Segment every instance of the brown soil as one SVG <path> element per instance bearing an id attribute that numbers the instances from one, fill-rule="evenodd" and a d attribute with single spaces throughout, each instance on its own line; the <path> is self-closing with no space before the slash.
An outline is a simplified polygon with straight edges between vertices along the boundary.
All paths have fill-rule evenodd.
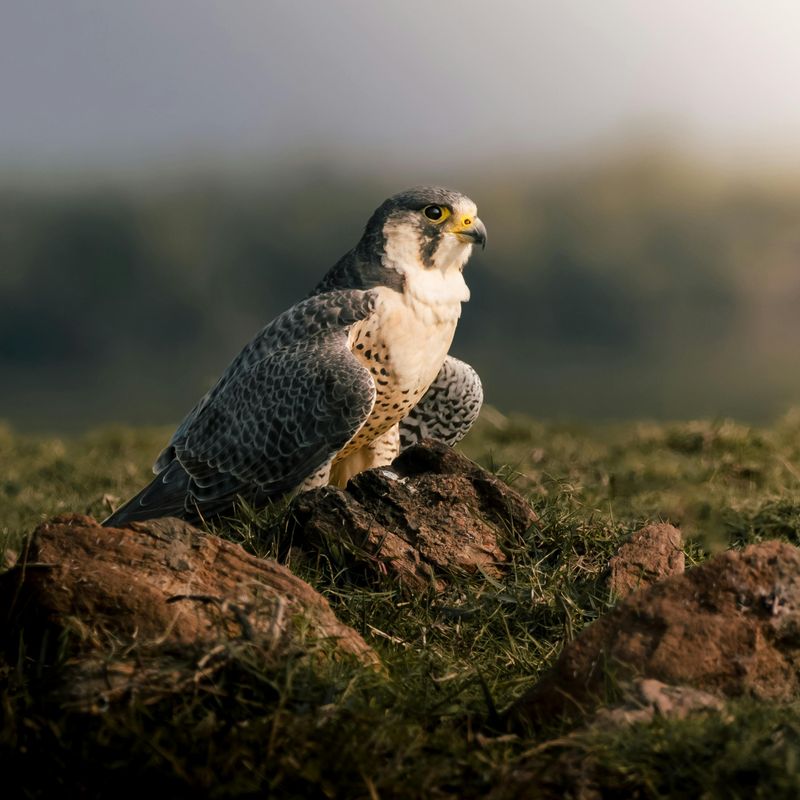
<path id="1" fill-rule="evenodd" d="M 633 594 L 567 644 L 553 669 L 510 710 L 509 723 L 525 727 L 561 717 L 583 720 L 599 706 L 618 697 L 621 688 L 637 675 L 675 685 L 683 685 L 729 697 L 747 695 L 766 700 L 781 701 L 795 697 L 800 689 L 800 549 L 780 542 L 773 541 L 747 547 L 742 551 L 728 551 L 683 574 L 669 577 Z"/>
<path id="2" fill-rule="evenodd" d="M 634 533 L 629 541 L 622 545 L 618 553 L 610 562 L 610 584 L 613 591 L 618 597 L 623 598 L 670 575 L 683 574 L 685 565 L 681 532 L 672 525 L 661 523 L 647 525 Z"/>
<path id="3" fill-rule="evenodd" d="M 14 647 L 16 632 L 24 628 L 28 651 L 41 654 L 68 635 L 72 657 L 59 672 L 62 693 L 78 704 L 101 707 L 115 696 L 131 691 L 150 694 L 179 689 L 219 663 L 230 646 L 247 646 L 263 654 L 284 654 L 296 647 L 324 642 L 325 653 L 350 655 L 375 665 L 378 658 L 355 630 L 339 622 L 323 597 L 278 562 L 252 557 L 237 545 L 203 533 L 184 522 L 169 518 L 134 524 L 128 529 L 102 528 L 90 517 L 66 514 L 41 525 L 30 538 L 17 565 L 0 577 L 0 611 L 5 617 L 4 646 Z M 44 657 L 45 664 L 56 657 L 54 652 Z"/>
<path id="4" fill-rule="evenodd" d="M 342 542 L 350 563 L 372 575 L 390 575 L 410 590 L 441 589 L 449 576 L 482 573 L 499 577 L 506 559 L 500 544 L 505 537 L 521 534 L 537 521 L 527 501 L 501 481 L 459 453 L 444 445 L 428 442 L 407 449 L 392 465 L 391 471 L 374 469 L 355 476 L 344 491 L 326 487 L 298 496 L 293 503 L 294 542 L 302 548 L 325 549 Z"/>

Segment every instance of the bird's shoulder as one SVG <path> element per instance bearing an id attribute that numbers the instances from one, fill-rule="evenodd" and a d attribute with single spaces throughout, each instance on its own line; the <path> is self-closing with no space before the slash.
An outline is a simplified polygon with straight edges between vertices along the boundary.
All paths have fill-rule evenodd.
<path id="1" fill-rule="evenodd" d="M 377 290 L 366 290 L 350 289 L 329 291 L 306 298 L 289 308 L 265 326 L 244 349 L 242 354 L 253 348 L 254 353 L 271 351 L 302 339 L 313 337 L 326 332 L 344 331 L 357 322 L 366 318 L 374 311 L 378 298 Z"/>

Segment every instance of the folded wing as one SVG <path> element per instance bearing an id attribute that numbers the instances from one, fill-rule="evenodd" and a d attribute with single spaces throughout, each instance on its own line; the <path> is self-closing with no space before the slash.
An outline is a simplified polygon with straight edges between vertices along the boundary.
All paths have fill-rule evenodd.
<path id="1" fill-rule="evenodd" d="M 272 322 L 240 353 L 219 381 L 186 418 L 157 462 L 158 474 L 150 484 L 104 522 L 108 526 L 173 514 L 191 520 L 229 510 L 238 495 L 257 505 L 291 491 L 330 461 L 365 422 L 375 402 L 375 387 L 369 372 L 352 356 L 347 343 L 349 326 L 372 313 L 372 299 L 367 292 L 332 292 L 305 301 Z"/>

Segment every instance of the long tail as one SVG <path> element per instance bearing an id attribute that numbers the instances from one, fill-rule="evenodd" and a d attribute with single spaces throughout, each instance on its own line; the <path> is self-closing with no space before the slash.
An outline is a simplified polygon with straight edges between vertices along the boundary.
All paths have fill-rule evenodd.
<path id="1" fill-rule="evenodd" d="M 131 522 L 140 521 L 161 517 L 172 516 L 191 521 L 197 520 L 197 514 L 189 494 L 190 477 L 177 460 L 174 460 L 164 469 L 143 489 L 102 522 L 103 527 L 121 527 Z"/>

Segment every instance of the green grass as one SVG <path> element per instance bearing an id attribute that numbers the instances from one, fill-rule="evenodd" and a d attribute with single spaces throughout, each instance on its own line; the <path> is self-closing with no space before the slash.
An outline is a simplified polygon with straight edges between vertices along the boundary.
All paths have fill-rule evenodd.
<path id="1" fill-rule="evenodd" d="M 335 551 L 304 559 L 291 555 L 290 567 L 326 595 L 340 618 L 360 631 L 386 664 L 385 675 L 348 662 L 325 664 L 302 653 L 275 664 L 248 650 L 238 653 L 208 687 L 152 705 L 129 704 L 90 719 L 52 707 L 14 665 L 8 667 L 0 757 L 26 776 L 31 796 L 80 787 L 86 796 L 140 792 L 156 785 L 172 796 L 387 797 L 474 797 L 506 785 L 500 796 L 563 796 L 582 784 L 631 796 L 790 797 L 800 792 L 800 733 L 796 708 L 739 702 L 726 713 L 573 735 L 554 727 L 533 738 L 510 736 L 496 728 L 496 715 L 537 680 L 568 640 L 613 603 L 604 578 L 608 560 L 628 534 L 647 521 L 665 519 L 683 527 L 690 563 L 719 549 L 777 537 L 797 544 L 800 533 L 800 413 L 790 413 L 770 428 L 753 428 L 724 420 L 668 424 L 637 423 L 588 428 L 503 418 L 489 410 L 462 449 L 528 495 L 541 521 L 506 541 L 511 568 L 503 579 L 461 580 L 440 596 L 402 596 L 390 586 L 366 586 L 353 581 Z M 65 510 L 105 515 L 109 503 L 140 488 L 168 430 L 102 430 L 68 441 L 19 436 L 0 429 L 0 534 L 11 549 L 40 519 Z M 262 556 L 286 551 L 281 512 L 245 513 L 218 532 Z M 512 792 L 521 775 L 527 791 Z"/>

